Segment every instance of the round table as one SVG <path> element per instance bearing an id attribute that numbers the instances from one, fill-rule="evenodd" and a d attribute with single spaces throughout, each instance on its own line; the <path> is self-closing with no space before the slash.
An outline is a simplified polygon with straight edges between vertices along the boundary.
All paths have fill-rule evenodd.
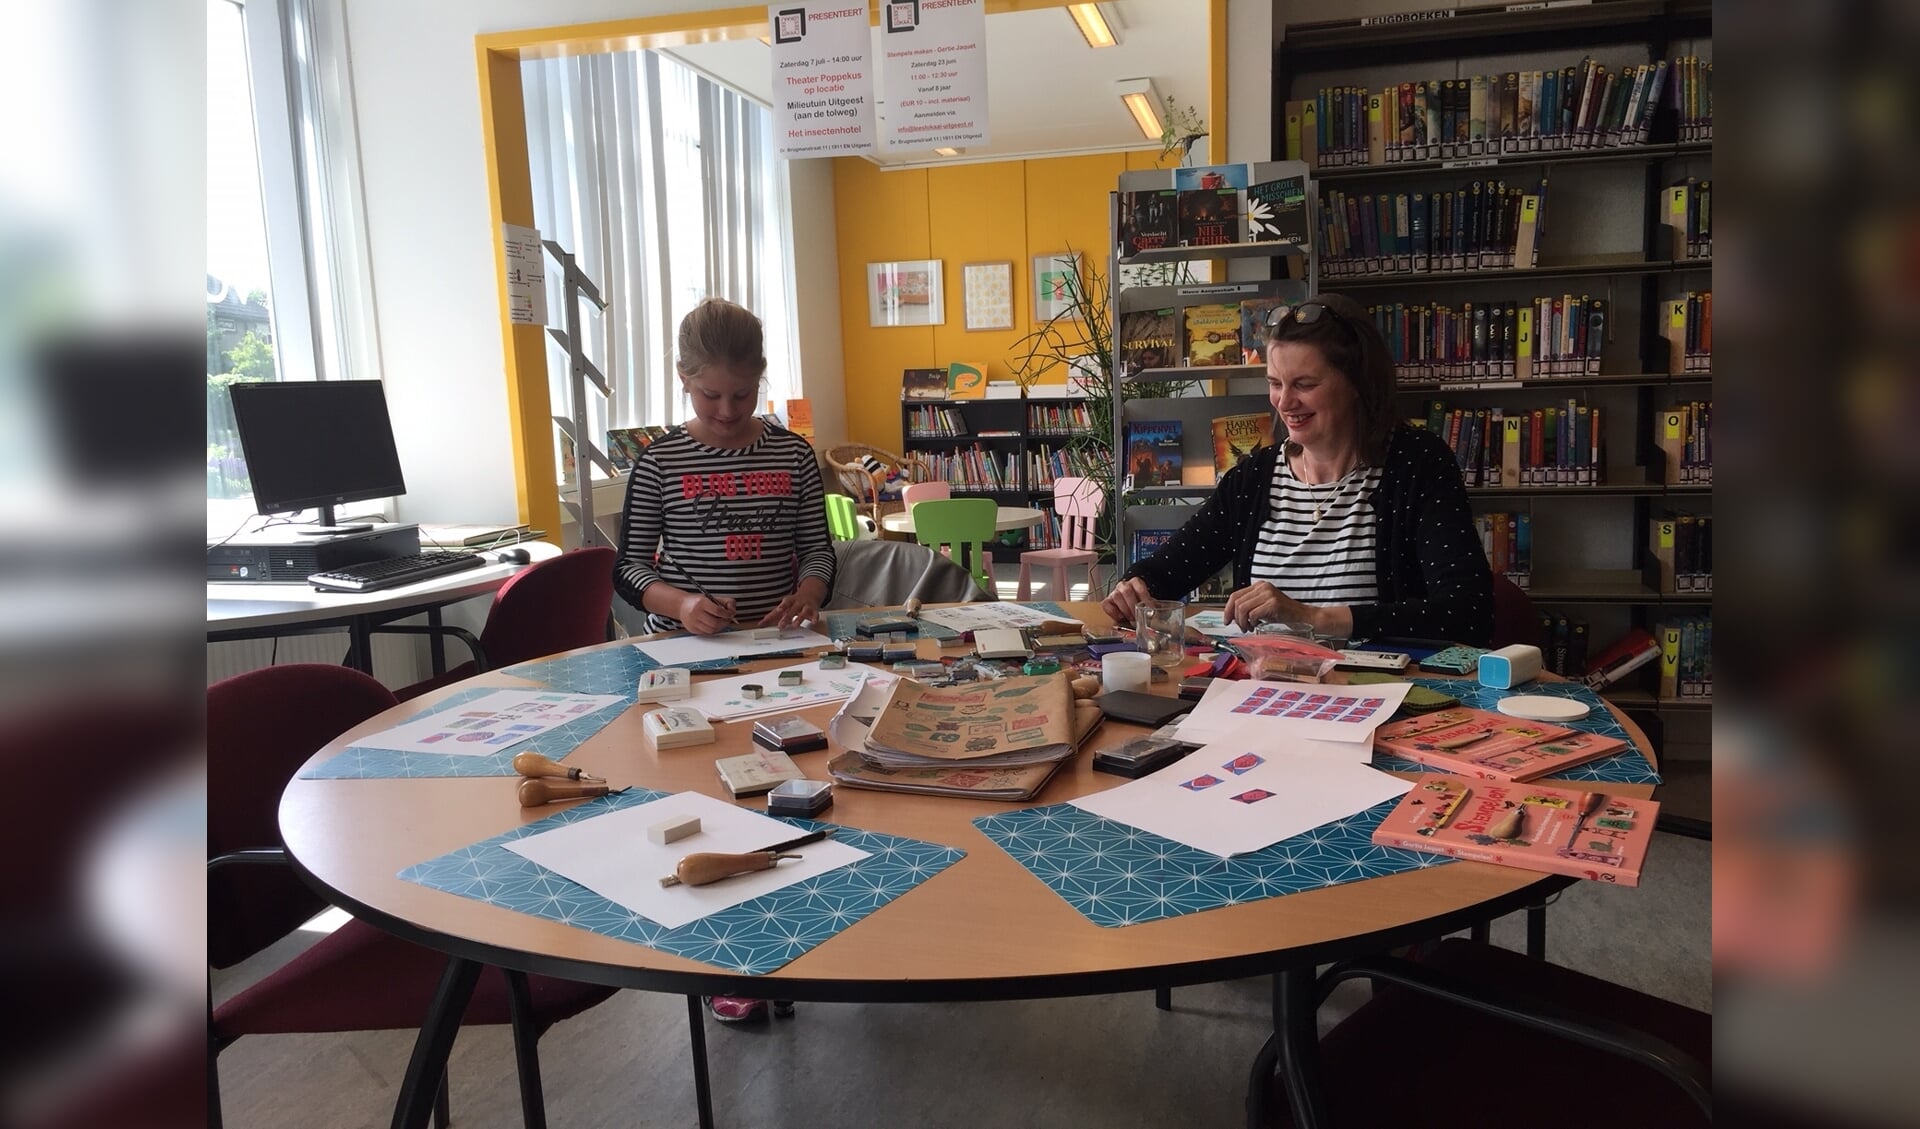
<path id="1" fill-rule="evenodd" d="M 703 1124 L 710 1124 L 698 995 L 729 994 L 800 1000 L 903 1002 L 1039 998 L 1152 989 L 1274 974 L 1277 1041 L 1297 1116 L 1310 1124 L 1319 1105 L 1312 1076 L 1315 965 L 1453 932 L 1538 902 L 1573 879 L 1464 861 L 1120 928 L 1101 928 L 1083 917 L 971 824 L 975 816 L 1009 810 L 1004 803 L 839 788 L 823 820 L 959 847 L 966 857 L 773 973 L 751 978 L 650 948 L 402 881 L 400 870 L 556 813 L 558 806 L 523 811 L 516 802 L 517 778 L 294 779 L 283 793 L 278 821 L 295 866 L 330 900 L 382 929 L 450 954 L 449 980 L 466 962 L 688 996 Z M 728 797 L 713 768 L 715 758 L 747 751 L 749 724 L 724 723 L 717 744 L 656 753 L 642 737 L 642 708 L 630 708 L 578 748 L 565 762 L 623 784 Z M 434 1015 L 422 1029 L 394 1124 L 425 1124 L 453 1026 Z M 474 685 L 525 686 L 521 680 L 489 673 L 404 704 L 352 730 L 314 756 L 324 760 L 360 734 L 388 728 L 440 697 Z M 1062 768 L 1034 803 L 1054 803 L 1123 783 L 1079 755 Z M 832 750 L 796 755 L 804 772 L 821 779 Z M 1114 744 L 1140 728 L 1110 721 L 1092 743 Z M 1091 626 L 1108 624 L 1097 604 L 1072 604 L 1068 611 Z M 836 707 L 820 706 L 799 713 L 824 727 Z M 1647 796 L 1651 785 L 1614 785 L 1622 795 Z M 1623 715 L 1621 721 L 1644 750 L 1644 735 Z M 924 655 L 938 654 L 933 640 L 920 641 Z"/>
<path id="2" fill-rule="evenodd" d="M 996 515 L 995 532 L 1007 532 L 1031 527 L 1044 519 L 1045 513 L 1038 508 L 1018 506 L 998 506 Z M 912 535 L 915 531 L 911 515 L 911 507 L 901 512 L 885 515 L 881 520 L 881 526 L 885 531 Z"/>

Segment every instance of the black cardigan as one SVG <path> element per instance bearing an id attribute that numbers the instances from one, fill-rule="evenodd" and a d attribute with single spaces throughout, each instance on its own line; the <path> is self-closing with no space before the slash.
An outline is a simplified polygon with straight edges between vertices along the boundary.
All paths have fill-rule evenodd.
<path id="1" fill-rule="evenodd" d="M 1490 642 L 1494 618 L 1492 574 L 1473 520 L 1459 467 L 1447 446 L 1431 432 L 1402 425 L 1393 432 L 1379 488 L 1367 497 L 1376 514 L 1376 579 L 1380 603 L 1352 606 L 1353 638 L 1400 637 L 1445 640 L 1483 646 Z M 1234 590 L 1248 586 L 1259 530 L 1268 517 L 1271 485 L 1282 445 L 1274 444 L 1258 451 L 1224 474 L 1212 495 L 1157 553 L 1135 563 L 1126 575 L 1141 578 L 1156 598 L 1180 598 L 1232 561 Z"/>

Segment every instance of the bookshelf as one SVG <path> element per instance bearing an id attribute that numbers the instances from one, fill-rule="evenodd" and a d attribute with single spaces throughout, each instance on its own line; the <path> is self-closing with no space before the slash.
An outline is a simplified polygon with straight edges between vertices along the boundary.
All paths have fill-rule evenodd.
<path id="1" fill-rule="evenodd" d="M 1133 251 L 1123 239 L 1125 196 L 1178 188 L 1175 170 L 1140 170 L 1123 173 L 1109 202 L 1113 253 L 1109 264 L 1114 350 L 1110 368 L 1114 451 L 1120 453 L 1115 465 L 1114 550 L 1120 572 L 1132 562 L 1134 541 L 1140 533 L 1178 528 L 1212 491 L 1216 473 L 1212 427 L 1216 417 L 1269 413 L 1263 364 L 1165 365 L 1141 364 L 1130 353 L 1130 329 L 1142 315 L 1166 315 L 1180 356 L 1191 356 L 1188 311 L 1196 307 L 1260 300 L 1296 302 L 1311 294 L 1313 265 L 1309 244 L 1273 241 L 1163 247 Z M 1181 484 L 1141 484 L 1128 470 L 1129 437 L 1137 425 L 1177 425 Z M 1269 161 L 1244 164 L 1246 187 L 1297 177 L 1308 194 L 1307 214 L 1310 228 L 1312 183 L 1309 168 L 1300 161 Z"/>
<path id="2" fill-rule="evenodd" d="M 1275 53 L 1274 153 L 1289 155 L 1288 105 L 1299 137 L 1303 103 L 1343 107 L 1340 157 L 1323 160 L 1317 131 L 1302 157 L 1315 166 L 1316 240 L 1321 242 L 1328 201 L 1456 191 L 1465 182 L 1503 181 L 1526 192 L 1545 181 L 1545 214 L 1532 265 L 1388 273 L 1402 261 L 1385 252 L 1369 264 L 1323 257 L 1323 288 L 1353 294 L 1391 325 L 1408 325 L 1409 310 L 1475 307 L 1525 306 L 1543 297 L 1600 298 L 1604 313 L 1597 371 L 1516 380 L 1495 375 L 1403 380 L 1397 390 L 1405 417 L 1428 417 L 1435 400 L 1449 411 L 1503 410 L 1510 416 L 1568 403 L 1600 412 L 1598 482 L 1590 485 L 1469 485 L 1475 511 L 1525 513 L 1531 518 L 1530 597 L 1543 614 L 1586 620 L 1594 651 L 1633 629 L 1711 615 L 1712 593 L 1663 591 L 1652 530 L 1665 515 L 1712 516 L 1711 482 L 1674 482 L 1660 423 L 1675 406 L 1711 400 L 1714 374 L 1703 356 L 1683 366 L 1668 339 L 1668 311 L 1689 293 L 1712 291 L 1711 240 L 1677 238 L 1669 219 L 1693 226 L 1696 216 L 1673 212 L 1668 186 L 1694 181 L 1687 202 L 1695 206 L 1712 173 L 1711 117 L 1702 114 L 1701 75 L 1710 87 L 1712 10 L 1705 0 L 1599 0 L 1566 8 L 1460 8 L 1441 18 L 1375 25 L 1344 19 L 1288 25 Z M 1550 128 L 1544 114 L 1518 142 L 1497 127 L 1499 82 L 1489 84 L 1483 152 L 1432 153 L 1400 143 L 1394 160 L 1369 132 L 1368 112 L 1402 84 L 1459 84 L 1472 91 L 1474 76 L 1526 75 L 1578 68 L 1589 57 L 1614 78 L 1622 101 L 1595 100 L 1596 112 L 1613 107 L 1623 128 L 1607 136 L 1607 119 L 1573 110 L 1576 129 L 1562 142 L 1528 140 Z M 1640 716 L 1665 756 L 1706 755 L 1710 700 L 1660 698 L 1656 662 L 1605 693 Z M 1646 132 L 1636 136 L 1624 114 L 1633 67 L 1670 63 Z M 1676 87 L 1675 74 L 1694 84 L 1691 102 Z"/>
<path id="3" fill-rule="evenodd" d="M 1024 398 L 902 399 L 903 453 L 922 458 L 932 467 L 934 480 L 948 480 L 955 497 L 989 497 L 1004 506 L 1031 506 L 1050 511 L 1053 479 L 1067 465 L 1061 451 L 1066 438 L 1085 428 L 1088 417 L 1085 397 L 1031 396 Z M 1000 544 L 1020 551 L 1054 546 L 1058 533 L 1051 520 L 1046 528 L 1001 535 Z"/>

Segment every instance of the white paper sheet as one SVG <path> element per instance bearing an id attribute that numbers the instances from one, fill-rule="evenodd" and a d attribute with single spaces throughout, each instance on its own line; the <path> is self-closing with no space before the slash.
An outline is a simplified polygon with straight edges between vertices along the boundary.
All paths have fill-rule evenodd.
<path id="1" fill-rule="evenodd" d="M 458 705 L 355 740 L 350 747 L 474 756 L 486 756 L 610 706 L 624 703 L 620 696 L 575 694 L 553 691 L 499 690 Z"/>
<path id="2" fill-rule="evenodd" d="M 1270 746 L 1251 752 L 1245 744 L 1209 744 L 1165 768 L 1117 788 L 1069 801 L 1084 810 L 1222 857 L 1256 851 L 1403 794 L 1411 787 L 1409 782 L 1374 769 L 1348 755 L 1346 743 L 1298 742 L 1279 750 Z"/>
<path id="3" fill-rule="evenodd" d="M 992 628 L 1020 628 L 1068 618 L 1058 614 L 1016 603 L 996 602 L 986 602 L 923 610 L 920 617 L 958 631 L 974 631 Z"/>
<path id="4" fill-rule="evenodd" d="M 866 667 L 855 664 L 836 670 L 823 670 L 816 660 L 742 675 L 707 679 L 695 678 L 691 698 L 675 704 L 692 707 L 710 719 L 731 720 L 760 717 L 812 706 L 843 701 L 857 694 L 869 672 Z M 799 687 L 783 687 L 778 684 L 779 673 L 790 670 L 801 671 L 802 681 Z M 758 684 L 763 691 L 759 699 L 745 698 L 740 690 L 748 684 Z"/>
<path id="5" fill-rule="evenodd" d="M 794 826 L 699 793 L 680 793 L 508 842 L 506 848 L 663 926 L 674 928 L 865 857 L 869 853 L 830 839 L 795 849 L 801 859 L 780 862 L 773 869 L 735 877 L 701 887 L 660 887 L 659 879 L 672 873 L 682 858 L 695 852 L 744 852 L 761 850 L 804 834 Z M 665 846 L 652 843 L 646 833 L 652 825 L 678 816 L 695 816 L 701 820 L 701 832 Z"/>
<path id="6" fill-rule="evenodd" d="M 710 636 L 680 636 L 632 644 L 640 651 L 666 667 L 698 662 L 752 657 L 758 655 L 790 651 L 807 651 L 831 646 L 830 638 L 810 630 L 787 628 L 777 639 L 754 640 L 749 631 L 726 632 Z"/>
<path id="7" fill-rule="evenodd" d="M 1412 686 L 1404 682 L 1352 686 L 1324 684 L 1216 679 L 1180 726 L 1180 739 L 1193 743 L 1243 740 L 1266 746 L 1302 739 L 1370 743 L 1375 730 L 1397 711 Z"/>

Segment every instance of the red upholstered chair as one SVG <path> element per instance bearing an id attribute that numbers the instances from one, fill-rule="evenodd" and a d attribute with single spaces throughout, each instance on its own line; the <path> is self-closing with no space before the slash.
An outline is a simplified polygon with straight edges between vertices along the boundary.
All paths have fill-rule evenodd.
<path id="1" fill-rule="evenodd" d="M 285 936 L 326 904 L 294 874 L 279 843 L 276 818 L 279 795 L 302 763 L 325 743 L 398 701 L 377 681 L 348 667 L 295 663 L 257 670 L 218 683 L 207 690 L 208 816 L 208 957 L 215 969 L 238 963 Z M 220 1124 L 215 1054 L 244 1035 L 418 1028 L 423 1021 L 448 958 L 352 919 L 279 969 L 213 1010 L 210 1020 L 209 1122 Z M 483 974 L 464 1016 L 467 1024 L 512 1023 L 526 1125 L 545 1125 L 535 1041 L 547 1028 L 611 996 L 613 989 L 492 969 Z M 435 1122 L 445 1127 L 448 1107 L 444 1077 Z"/>
<path id="2" fill-rule="evenodd" d="M 1616 1121 L 1667 1128 L 1711 1124 L 1712 1016 L 1586 975 L 1479 942 L 1450 938 L 1418 961 L 1378 957 L 1335 965 L 1319 978 L 1320 998 L 1344 979 L 1372 979 L 1374 996 L 1317 1042 L 1318 1076 L 1329 1125 L 1340 1126 L 1424 1125 L 1489 1120 L 1460 1106 L 1466 1079 L 1492 1078 L 1497 1096 L 1491 1110 L 1564 1110 L 1572 1121 L 1598 1097 Z M 1294 1125 L 1271 1038 L 1255 1065 L 1248 1105 L 1251 1125 Z M 1380 1084 L 1388 1063 L 1392 1084 Z"/>
<path id="3" fill-rule="evenodd" d="M 1053 491 L 1054 509 L 1059 521 L 1060 545 L 1055 548 L 1028 551 L 1021 554 L 1017 600 L 1030 599 L 1031 569 L 1035 566 L 1052 569 L 1052 594 L 1055 600 L 1068 600 L 1070 567 L 1079 563 L 1087 565 L 1089 598 L 1093 600 L 1098 589 L 1097 568 L 1099 558 L 1093 528 L 1104 506 L 1105 491 L 1095 480 L 1082 477 L 1064 477 L 1056 480 Z"/>
<path id="4" fill-rule="evenodd" d="M 474 653 L 474 660 L 394 692 L 402 701 L 482 672 L 606 641 L 613 596 L 613 574 L 617 553 L 607 546 L 575 549 L 523 569 L 498 590 L 479 638 L 460 628 L 391 625 L 374 628 L 375 633 L 440 634 L 459 638 Z"/>
<path id="5" fill-rule="evenodd" d="M 1541 634 L 1539 617 L 1528 594 L 1505 576 L 1496 574 L 1493 578 L 1494 616 L 1492 647 L 1497 648 L 1519 644 L 1528 644 L 1544 648 L 1545 642 Z"/>

